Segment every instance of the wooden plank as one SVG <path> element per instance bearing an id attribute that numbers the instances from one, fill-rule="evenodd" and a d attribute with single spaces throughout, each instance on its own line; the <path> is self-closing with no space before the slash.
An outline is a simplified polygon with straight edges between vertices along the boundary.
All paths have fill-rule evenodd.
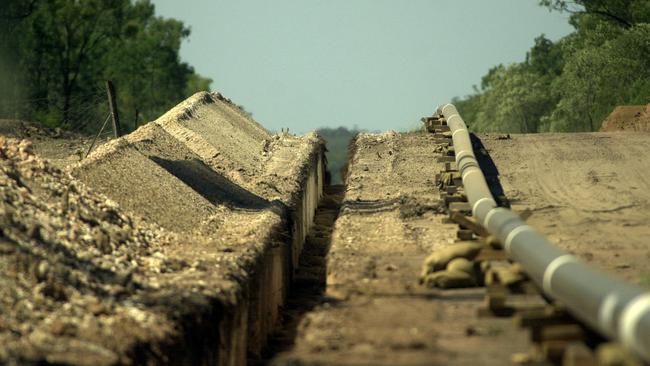
<path id="1" fill-rule="evenodd" d="M 453 194 L 457 192 L 458 191 L 458 187 L 454 185 L 450 185 L 446 187 L 445 188 L 445 192 L 448 194 Z"/>
<path id="2" fill-rule="evenodd" d="M 563 357 L 565 351 L 570 342 L 565 340 L 550 340 L 548 341 L 544 341 L 541 345 L 542 353 L 545 358 L 554 364 L 559 364 Z"/>
<path id="3" fill-rule="evenodd" d="M 450 218 L 452 218 L 452 212 L 456 212 L 462 215 L 463 215 L 463 213 L 467 214 L 471 214 L 471 206 L 468 202 L 464 201 L 457 201 L 455 202 L 450 202 L 449 204 Z"/>
<path id="4" fill-rule="evenodd" d="M 464 195 L 455 194 L 453 195 L 445 195 L 443 199 L 444 199 L 446 205 L 448 206 L 452 203 L 457 202 L 467 202 L 467 197 Z"/>
<path id="5" fill-rule="evenodd" d="M 523 327 L 538 327 L 544 325 L 570 324 L 576 322 L 571 315 L 564 311 L 555 309 L 551 307 L 547 307 L 540 310 L 522 312 L 517 315 L 514 320 L 516 325 Z"/>
<path id="6" fill-rule="evenodd" d="M 443 144 L 449 145 L 451 141 L 451 139 L 440 135 L 436 135 L 434 134 L 432 142 L 435 144 L 440 144 L 445 145 Z"/>
<path id="7" fill-rule="evenodd" d="M 445 172 L 458 172 L 457 166 L 455 162 L 455 161 L 453 162 L 449 162 L 445 163 Z"/>
<path id="8" fill-rule="evenodd" d="M 555 340 L 561 340 L 570 341 L 581 340 L 585 338 L 585 332 L 583 328 L 578 324 L 572 323 L 574 324 L 564 324 L 546 325 L 541 327 L 540 337 L 540 341 Z"/>
<path id="9" fill-rule="evenodd" d="M 508 290 L 503 286 L 497 284 L 486 287 L 485 305 L 486 309 L 494 315 L 501 316 L 510 316 L 514 313 L 514 309 L 506 304 L 508 294 Z"/>
<path id="10" fill-rule="evenodd" d="M 455 162 L 455 157 L 453 156 L 438 156 L 436 159 L 437 162 L 440 163 Z"/>
<path id="11" fill-rule="evenodd" d="M 489 233 L 482 225 L 478 224 L 474 218 L 466 216 L 459 210 L 455 210 L 455 207 L 450 204 L 450 209 L 449 218 L 461 226 L 467 229 L 471 230 L 477 235 L 483 237 L 488 237 Z M 470 213 L 471 211 L 471 207 L 469 207 Z"/>
<path id="12" fill-rule="evenodd" d="M 457 231 L 457 238 L 460 240 L 465 241 L 474 240 L 474 233 L 470 230 L 461 229 Z"/>

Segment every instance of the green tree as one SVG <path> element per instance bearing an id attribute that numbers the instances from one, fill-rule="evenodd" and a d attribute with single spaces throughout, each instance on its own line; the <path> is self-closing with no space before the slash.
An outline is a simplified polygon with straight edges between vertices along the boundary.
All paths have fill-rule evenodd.
<path id="1" fill-rule="evenodd" d="M 26 18 L 25 30 L 26 34 L 20 56 L 26 69 L 32 98 L 46 98 L 54 102 L 46 106 L 49 111 L 60 118 L 64 124 L 69 126 L 79 122 L 73 119 L 71 111 L 84 101 L 74 99 L 74 95 L 83 95 L 98 87 L 93 83 L 98 72 L 97 63 L 107 52 L 110 39 L 119 36 L 119 25 L 123 19 L 125 9 L 130 3 L 126 0 L 84 0 L 78 1 L 56 0 L 41 0 L 36 7 L 33 14 Z"/>
<path id="2" fill-rule="evenodd" d="M 540 120 L 552 106 L 554 102 L 552 96 L 548 94 L 549 79 L 532 71 L 527 64 L 516 64 L 506 67 L 502 66 L 495 68 L 483 82 L 484 88 L 479 100 L 480 109 L 476 115 L 476 123 L 474 129 L 482 131 L 503 131 L 529 133 L 540 132 L 541 127 Z"/>
<path id="3" fill-rule="evenodd" d="M 119 103 L 123 115 L 146 121 L 156 118 L 184 98 L 199 90 L 209 90 L 211 80 L 196 74 L 193 68 L 180 60 L 179 54 L 182 40 L 190 36 L 190 30 L 179 21 L 155 16 L 154 6 L 148 1 L 140 1 L 128 10 L 120 36 L 112 40 L 111 50 L 105 57 L 104 78 L 114 80 L 118 87 Z"/>
<path id="4" fill-rule="evenodd" d="M 599 45 L 571 49 L 572 55 L 567 64 L 561 77 L 554 82 L 553 87 L 560 94 L 560 101 L 550 118 L 553 131 L 593 131 L 598 129 L 602 121 L 616 105 L 623 104 L 646 103 L 650 102 L 650 24 L 641 24 L 627 30 L 622 34 Z"/>
<path id="5" fill-rule="evenodd" d="M 573 1 L 561 0 L 541 0 L 540 4 L 551 9 L 571 13 L 575 15 L 595 15 L 602 19 L 615 24 L 620 27 L 629 28 L 636 24 L 649 21 L 650 5 L 647 0 L 577 0 Z"/>
<path id="6" fill-rule="evenodd" d="M 22 105 L 17 105 L 19 99 L 24 99 L 25 88 L 22 87 L 24 82 L 19 65 L 21 60 L 18 55 L 20 48 L 21 24 L 25 18 L 29 17 L 33 12 L 36 4 L 36 0 L 2 0 L 0 4 L 0 43 L 0 114 L 15 117 L 22 108 Z"/>
<path id="7" fill-rule="evenodd" d="M 12 100 L 18 100 L 16 91 L 19 85 L 23 85 L 25 99 L 32 102 L 26 112 L 26 118 L 34 118 L 52 126 L 60 126 L 79 129 L 106 112 L 104 84 L 107 79 L 116 83 L 120 113 L 128 121 L 133 119 L 135 128 L 138 120 L 152 120 L 190 94 L 201 89 L 208 90 L 212 80 L 199 76 L 190 65 L 181 61 L 179 55 L 181 42 L 189 36 L 190 30 L 180 21 L 156 16 L 154 5 L 148 0 L 12 0 L 5 0 L 0 6 L 0 19 L 8 30 L 0 35 L 0 54 L 16 56 L 0 58 L 4 70 L 12 70 L 4 75 L 0 74 L 0 95 L 7 96 L 6 90 L 14 90 Z M 7 114 L 7 109 L 0 108 L 0 113 Z"/>
<path id="8" fill-rule="evenodd" d="M 543 0 L 539 3 L 552 9 L 571 13 L 570 23 L 575 27 L 575 31 L 557 42 L 553 42 L 542 36 L 536 39 L 524 62 L 511 65 L 494 67 L 482 78 L 481 87 L 473 94 L 457 101 L 460 111 L 475 122 L 471 127 L 479 131 L 525 132 L 562 131 L 593 131 L 598 129 L 602 121 L 617 104 L 647 104 L 650 100 L 650 0 L 583 0 L 577 1 Z"/>

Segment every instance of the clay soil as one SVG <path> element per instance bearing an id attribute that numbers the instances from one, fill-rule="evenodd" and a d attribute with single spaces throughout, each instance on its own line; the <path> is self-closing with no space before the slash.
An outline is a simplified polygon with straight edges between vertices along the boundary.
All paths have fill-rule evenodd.
<path id="1" fill-rule="evenodd" d="M 650 104 L 643 106 L 617 106 L 612 112 L 603 122 L 600 131 L 604 132 L 623 131 L 642 131 L 646 132 L 650 131 Z"/>

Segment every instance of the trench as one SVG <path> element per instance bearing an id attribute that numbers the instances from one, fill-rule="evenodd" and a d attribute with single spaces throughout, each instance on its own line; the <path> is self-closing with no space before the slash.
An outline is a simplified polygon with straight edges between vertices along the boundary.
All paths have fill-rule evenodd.
<path id="1" fill-rule="evenodd" d="M 324 187 L 323 196 L 315 212 L 314 223 L 306 237 L 303 249 L 299 258 L 299 265 L 295 273 L 288 297 L 280 314 L 281 324 L 276 331 L 272 333 L 260 358 L 248 360 L 248 365 L 268 365 L 278 355 L 291 349 L 297 334 L 298 327 L 305 314 L 326 301 L 324 295 L 326 285 L 327 269 L 327 262 L 326 258 L 329 251 L 335 222 L 338 217 L 345 191 L 345 185 L 330 185 Z"/>

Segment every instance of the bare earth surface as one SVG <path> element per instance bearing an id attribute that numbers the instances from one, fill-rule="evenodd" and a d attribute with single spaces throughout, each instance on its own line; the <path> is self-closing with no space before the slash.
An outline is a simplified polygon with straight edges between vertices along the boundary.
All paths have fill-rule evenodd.
<path id="1" fill-rule="evenodd" d="M 628 131 L 641 131 L 646 132 L 650 131 L 650 104 L 646 105 L 634 106 L 617 106 L 604 121 L 600 129 L 601 132 Z"/>
<path id="2" fill-rule="evenodd" d="M 430 133 L 361 134 L 352 144 L 345 187 L 329 187 L 310 233 L 311 217 L 322 186 L 314 172 L 320 170 L 320 141 L 317 136 L 272 135 L 218 94 L 199 93 L 160 118 L 126 137 L 103 144 L 80 164 L 77 160 L 89 143 L 88 138 L 39 129 L 22 123 L 0 121 L 0 133 L 35 141 L 0 138 L 0 363 L 36 364 L 45 363 L 101 365 L 151 363 L 202 363 L 236 364 L 264 362 L 260 357 L 267 336 L 280 321 L 289 278 L 325 287 L 295 314 L 295 336 L 269 362 L 274 365 L 511 365 L 513 354 L 530 351 L 529 333 L 516 327 L 510 318 L 478 317 L 478 310 L 483 304 L 484 288 L 452 290 L 427 289 L 418 283 L 422 262 L 431 252 L 455 243 L 457 225 L 443 222 L 446 216 L 434 178 L 444 167 L 435 161 L 441 150 Z M 478 136 L 497 168 L 504 193 L 515 211 L 532 210 L 528 222 L 562 248 L 627 281 L 650 287 L 650 225 L 650 132 L 605 132 L 595 133 Z M 301 261 L 318 263 L 320 267 L 293 268 L 305 235 L 307 240 Z"/>
<path id="3" fill-rule="evenodd" d="M 61 168 L 80 161 L 87 152 L 90 147 L 93 140 L 92 136 L 66 131 L 49 129 L 37 123 L 16 120 L 0 119 L 0 135 L 18 139 L 28 139 L 32 143 L 32 147 L 35 153 L 40 156 L 49 160 L 50 164 L 56 167 Z M 96 141 L 95 148 L 109 140 L 104 135 Z"/>
<path id="4" fill-rule="evenodd" d="M 327 264 L 326 302 L 306 313 L 298 327 L 298 335 L 294 347 L 272 360 L 275 365 L 498 365 L 509 364 L 512 353 L 526 351 L 529 347 L 526 334 L 513 326 L 510 319 L 478 318 L 477 311 L 483 301 L 483 289 L 444 290 L 429 290 L 417 284 L 422 261 L 433 249 L 445 247 L 454 241 L 456 225 L 441 223 L 444 215 L 440 214 L 439 193 L 433 179 L 443 166 L 435 161 L 436 147 L 430 135 L 422 134 L 362 134 L 355 143 L 347 181 L 348 185 L 340 215 L 335 223 Z"/>
<path id="5" fill-rule="evenodd" d="M 78 137 L 14 122 L 0 124 L 0 132 L 37 142 L 0 137 L 0 364 L 64 364 L 87 365 L 142 364 L 244 364 L 249 355 L 255 356 L 278 321 L 278 310 L 283 301 L 294 255 L 305 234 L 311 224 L 310 210 L 314 209 L 322 188 L 322 142 L 313 134 L 303 136 L 271 135 L 218 93 L 198 93 L 156 121 L 146 125 L 131 134 L 102 144 L 81 162 L 72 150 L 88 141 Z"/>
<path id="6" fill-rule="evenodd" d="M 527 221 L 550 238 L 556 245 L 575 254 L 598 267 L 621 277 L 630 282 L 650 286 L 650 270 L 648 266 L 650 258 L 650 176 L 650 133 L 615 132 L 611 133 L 591 133 L 514 135 L 508 140 L 498 139 L 494 136 L 482 136 L 481 139 L 499 171 L 502 186 L 515 211 L 531 209 L 534 213 Z"/>

